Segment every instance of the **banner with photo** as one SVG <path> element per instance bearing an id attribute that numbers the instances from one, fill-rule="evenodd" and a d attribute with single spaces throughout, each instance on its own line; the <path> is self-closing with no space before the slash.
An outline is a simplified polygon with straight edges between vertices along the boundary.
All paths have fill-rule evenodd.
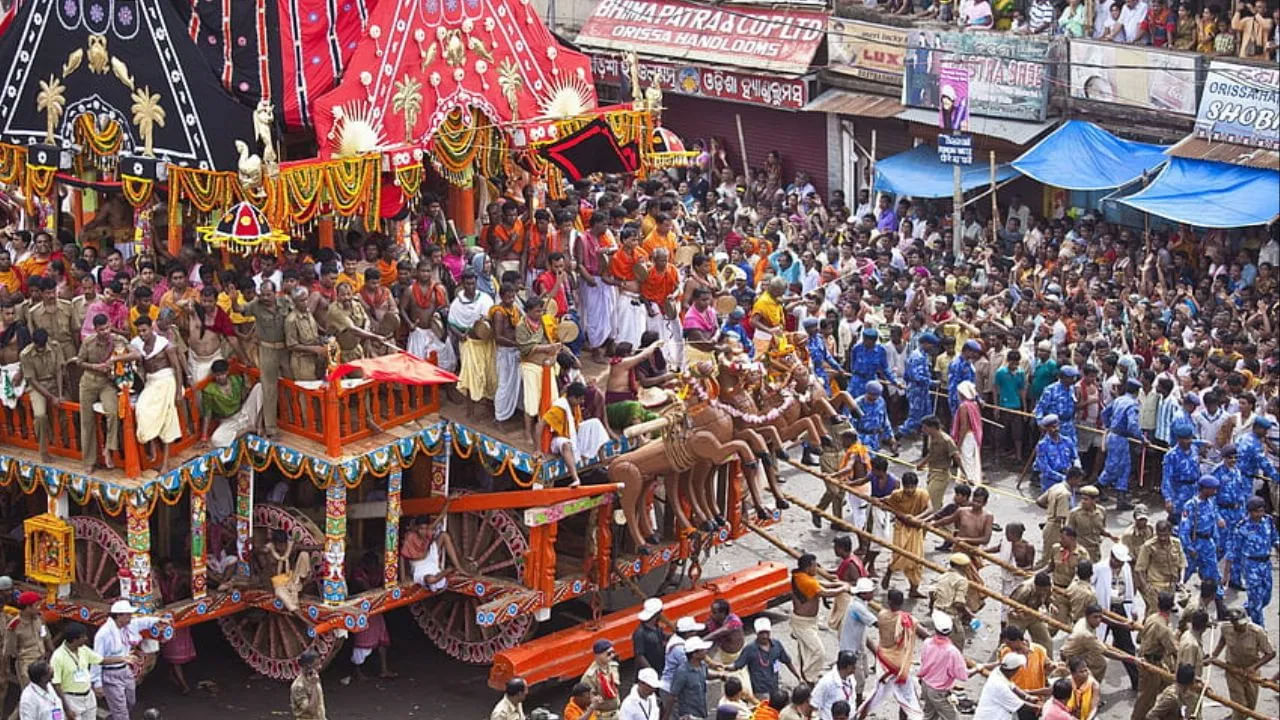
<path id="1" fill-rule="evenodd" d="M 969 114 L 1009 119 L 1043 122 L 1046 118 L 1055 57 L 1062 54 L 1055 49 L 1061 46 L 1048 39 L 977 32 L 963 33 L 929 30 L 914 30 L 908 33 L 902 100 L 903 105 L 932 109 L 938 108 L 941 88 L 939 77 L 944 67 L 962 65 L 969 69 L 968 98 Z"/>
<path id="2" fill-rule="evenodd" d="M 829 71 L 888 85 L 901 86 L 903 75 L 908 33 L 906 29 L 833 17 L 829 22 L 828 43 Z"/>
<path id="3" fill-rule="evenodd" d="M 1196 82 L 1201 69 L 1202 55 L 1195 53 L 1158 49 L 1079 39 L 1072 39 L 1069 46 L 1070 66 L 1070 93 L 1072 98 L 1124 105 L 1163 112 L 1190 116 L 1196 114 Z"/>

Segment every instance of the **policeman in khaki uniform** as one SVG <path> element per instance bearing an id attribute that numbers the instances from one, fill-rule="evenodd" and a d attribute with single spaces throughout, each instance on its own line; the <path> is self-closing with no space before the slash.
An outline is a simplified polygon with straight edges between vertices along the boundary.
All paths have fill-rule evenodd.
<path id="1" fill-rule="evenodd" d="M 1153 665 L 1173 672 L 1178 653 L 1178 647 L 1171 621 L 1174 604 L 1173 594 L 1162 592 L 1157 597 L 1156 609 L 1147 615 L 1138 634 L 1138 654 L 1141 659 Z M 1164 677 L 1139 666 L 1138 693 L 1132 715 L 1132 720 L 1142 720 L 1155 702 L 1157 697 L 1168 684 Z"/>
<path id="2" fill-rule="evenodd" d="M 118 345 L 123 345 L 121 338 L 112 332 L 106 315 L 99 313 L 92 319 L 95 334 L 84 340 L 75 361 L 81 373 L 78 396 L 80 407 L 80 438 L 96 438 L 97 421 L 94 403 L 101 402 L 104 411 L 106 430 L 103 462 L 111 464 L 110 452 L 119 445 L 119 414 L 117 389 L 113 381 L 110 359 L 114 356 Z M 86 472 L 92 472 L 98 460 L 98 446 L 96 442 L 83 442 L 82 453 Z"/>
<path id="3" fill-rule="evenodd" d="M 1092 583 L 1093 569 L 1092 563 L 1087 560 L 1081 560 L 1076 569 L 1076 576 L 1063 592 L 1055 595 L 1052 604 L 1054 617 L 1072 626 L 1084 617 L 1086 609 L 1098 602 L 1097 596 Z"/>
<path id="4" fill-rule="evenodd" d="M 967 638 L 967 629 L 971 618 L 967 602 L 969 582 L 965 575 L 965 568 L 972 564 L 969 556 L 963 553 L 954 553 L 949 557 L 950 569 L 937 579 L 931 596 L 930 611 L 938 611 L 950 615 L 954 621 L 951 637 L 952 643 L 962 651 Z"/>
<path id="5" fill-rule="evenodd" d="M 278 388 L 282 370 L 286 365 L 286 343 L 285 324 L 290 308 L 287 300 L 278 300 L 274 284 L 269 280 L 263 280 L 256 297 L 241 308 L 243 314 L 254 319 L 256 333 L 258 341 L 258 360 L 263 388 L 263 418 L 267 437 L 272 438 L 278 435 Z"/>
<path id="6" fill-rule="evenodd" d="M 51 638 L 42 618 L 40 606 L 43 599 L 38 593 L 27 591 L 18 596 L 18 604 L 21 609 L 18 617 L 9 622 L 4 645 L 3 661 L 7 664 L 10 658 L 14 660 L 16 675 L 20 689 L 24 689 L 30 682 L 28 669 L 31 664 L 49 656 L 53 650 Z M 11 717 L 17 719 L 18 711 L 16 707 Z"/>
<path id="7" fill-rule="evenodd" d="M 1104 512 L 1096 503 L 1100 493 L 1096 486 L 1090 485 L 1081 488 L 1079 492 L 1080 504 L 1069 512 L 1066 525 L 1076 531 L 1078 544 L 1087 551 L 1090 561 L 1097 564 L 1101 559 L 1101 544 L 1103 536 L 1115 540 L 1114 536 L 1105 529 L 1106 518 Z"/>
<path id="8" fill-rule="evenodd" d="M 1074 528 L 1063 527 L 1060 539 L 1042 559 L 1041 566 L 1049 572 L 1055 587 L 1064 588 L 1071 583 L 1076 576 L 1078 566 L 1082 563 L 1091 563 L 1088 552 L 1077 543 L 1077 534 Z"/>
<path id="9" fill-rule="evenodd" d="M 1200 712 L 1200 693 L 1196 686 L 1196 675 L 1192 667 L 1184 665 L 1178 667 L 1175 674 L 1176 683 L 1165 688 L 1157 698 L 1149 714 L 1145 716 L 1146 720 L 1199 720 L 1202 716 Z"/>
<path id="10" fill-rule="evenodd" d="M 1053 548 L 1060 540 L 1062 528 L 1066 526 L 1074 496 L 1084 478 L 1083 471 L 1079 468 L 1073 466 L 1066 471 L 1066 482 L 1055 483 L 1037 499 L 1038 505 L 1047 510 L 1046 521 L 1043 527 L 1042 536 L 1043 543 L 1041 557 L 1044 558 L 1049 556 Z"/>
<path id="11" fill-rule="evenodd" d="M 29 394 L 41 461 L 49 462 L 48 442 L 51 433 L 50 408 L 58 403 L 62 396 L 62 367 L 64 360 L 59 343 L 50 339 L 48 333 L 44 328 L 34 330 L 31 342 L 19 354 L 20 367 L 29 389 Z"/>
<path id="12" fill-rule="evenodd" d="M 1137 559 L 1144 544 L 1155 536 L 1155 530 L 1149 520 L 1149 514 L 1145 504 L 1137 504 L 1133 512 L 1133 524 L 1121 533 L 1119 540 L 1129 551 L 1132 558 Z"/>
<path id="13" fill-rule="evenodd" d="M 28 325 L 33 333 L 41 328 L 47 331 L 48 338 L 66 353 L 74 353 L 78 344 L 80 326 L 73 324 L 73 315 L 71 302 L 57 297 L 57 282 L 50 278 L 31 278 L 30 285 L 33 297 L 40 301 L 28 310 Z M 60 384 L 56 391 L 60 394 L 66 391 Z"/>
<path id="14" fill-rule="evenodd" d="M 1220 639 L 1211 656 L 1215 659 L 1226 649 L 1226 677 L 1229 696 L 1232 701 L 1251 709 L 1256 708 L 1259 694 L 1259 685 L 1248 679 L 1255 676 L 1260 668 L 1276 656 L 1276 652 L 1265 630 L 1251 621 L 1242 609 L 1234 608 L 1227 612 L 1228 622 L 1219 624 Z M 1241 720 L 1247 716 L 1239 712 L 1233 712 L 1232 720 Z"/>
<path id="15" fill-rule="evenodd" d="M 293 380 L 300 382 L 307 382 L 319 380 L 327 363 L 328 353 L 325 340 L 321 336 L 314 314 L 307 309 L 308 290 L 300 287 L 294 291 L 292 306 L 284 321 L 284 343 L 288 353 L 290 374 Z M 309 399 L 303 396 L 300 403 L 302 424 L 307 424 L 307 419 L 312 409 L 309 405 Z"/>
<path id="16" fill-rule="evenodd" d="M 1171 524 L 1166 519 L 1156 523 L 1155 537 L 1145 543 L 1138 554 L 1133 570 L 1133 575 L 1150 613 L 1157 605 L 1157 595 L 1162 592 L 1176 593 L 1177 587 L 1181 582 L 1186 565 L 1186 558 L 1179 539 L 1173 536 Z"/>
<path id="17" fill-rule="evenodd" d="M 593 645 L 594 660 L 581 677 L 580 681 L 591 689 L 592 694 L 599 698 L 595 713 L 596 720 L 614 720 L 617 716 L 621 701 L 619 667 L 612 643 L 605 639 L 597 639 Z"/>

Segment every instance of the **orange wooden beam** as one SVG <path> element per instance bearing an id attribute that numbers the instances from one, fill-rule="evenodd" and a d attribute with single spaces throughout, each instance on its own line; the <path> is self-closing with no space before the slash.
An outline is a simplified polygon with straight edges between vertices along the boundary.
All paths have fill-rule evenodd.
<path id="1" fill-rule="evenodd" d="M 547 681 L 579 678 L 593 660 L 591 646 L 598 639 L 610 639 L 621 660 L 634 655 L 631 636 L 639 621 L 637 615 L 642 606 L 637 605 L 602 617 L 597 627 L 586 623 L 544 636 L 498 653 L 494 660 L 488 680 L 490 688 L 501 690 L 512 677 L 522 677 L 530 686 Z M 663 616 L 672 621 L 682 616 L 693 616 L 701 620 L 708 618 L 712 601 L 721 598 L 728 600 L 734 613 L 744 617 L 764 611 L 774 599 L 789 592 L 789 569 L 779 563 L 765 562 L 713 580 L 695 588 L 663 597 Z"/>
<path id="2" fill-rule="evenodd" d="M 546 488 L 539 490 L 524 490 L 466 495 L 452 500 L 449 504 L 449 513 L 475 512 L 502 509 L 519 509 L 543 506 L 580 498 L 615 492 L 620 488 L 612 482 L 600 485 L 582 486 L 574 488 Z M 404 517 L 439 513 L 445 504 L 444 497 L 410 498 L 402 501 L 402 513 Z"/>

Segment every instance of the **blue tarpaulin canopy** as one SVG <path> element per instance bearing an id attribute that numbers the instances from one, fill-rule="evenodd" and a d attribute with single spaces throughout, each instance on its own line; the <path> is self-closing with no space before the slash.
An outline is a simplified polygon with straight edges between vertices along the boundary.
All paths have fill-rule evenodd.
<path id="1" fill-rule="evenodd" d="M 1070 190 L 1085 191 L 1107 190 L 1125 185 L 1140 178 L 1144 172 L 1154 169 L 1168 159 L 1164 153 L 1167 147 L 1121 139 L 1092 123 L 1070 119 L 1011 163 L 1016 170 L 1046 185 Z"/>
<path id="2" fill-rule="evenodd" d="M 953 196 L 953 173 L 952 166 L 939 161 L 936 147 L 929 145 L 921 145 L 910 150 L 876 162 L 875 190 L 919 198 L 943 198 Z M 991 184 L 989 164 L 982 163 L 964 167 L 962 177 L 962 188 L 966 191 Z M 1017 176 L 1017 172 L 1007 164 L 997 165 L 996 179 L 999 183 Z"/>
<path id="3" fill-rule="evenodd" d="M 1268 223 L 1280 214 L 1280 173 L 1273 170 L 1232 165 L 1216 162 L 1170 157 L 1168 164 L 1152 182 L 1135 194 L 1117 200 L 1142 211 L 1176 222 L 1207 228 L 1236 228 Z"/>

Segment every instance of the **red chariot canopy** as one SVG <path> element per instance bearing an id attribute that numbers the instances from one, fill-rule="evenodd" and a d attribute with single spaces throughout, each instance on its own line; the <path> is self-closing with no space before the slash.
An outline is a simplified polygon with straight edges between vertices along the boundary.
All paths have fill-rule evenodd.
<path id="1" fill-rule="evenodd" d="M 596 99 L 588 57 L 560 45 L 529 3 L 507 0 L 380 0 L 373 9 L 338 87 L 315 100 L 312 115 L 322 154 L 329 155 L 342 147 L 395 144 L 424 145 L 451 111 L 477 109 L 492 121 L 504 123 L 544 116 L 573 116 L 595 107 Z"/>

